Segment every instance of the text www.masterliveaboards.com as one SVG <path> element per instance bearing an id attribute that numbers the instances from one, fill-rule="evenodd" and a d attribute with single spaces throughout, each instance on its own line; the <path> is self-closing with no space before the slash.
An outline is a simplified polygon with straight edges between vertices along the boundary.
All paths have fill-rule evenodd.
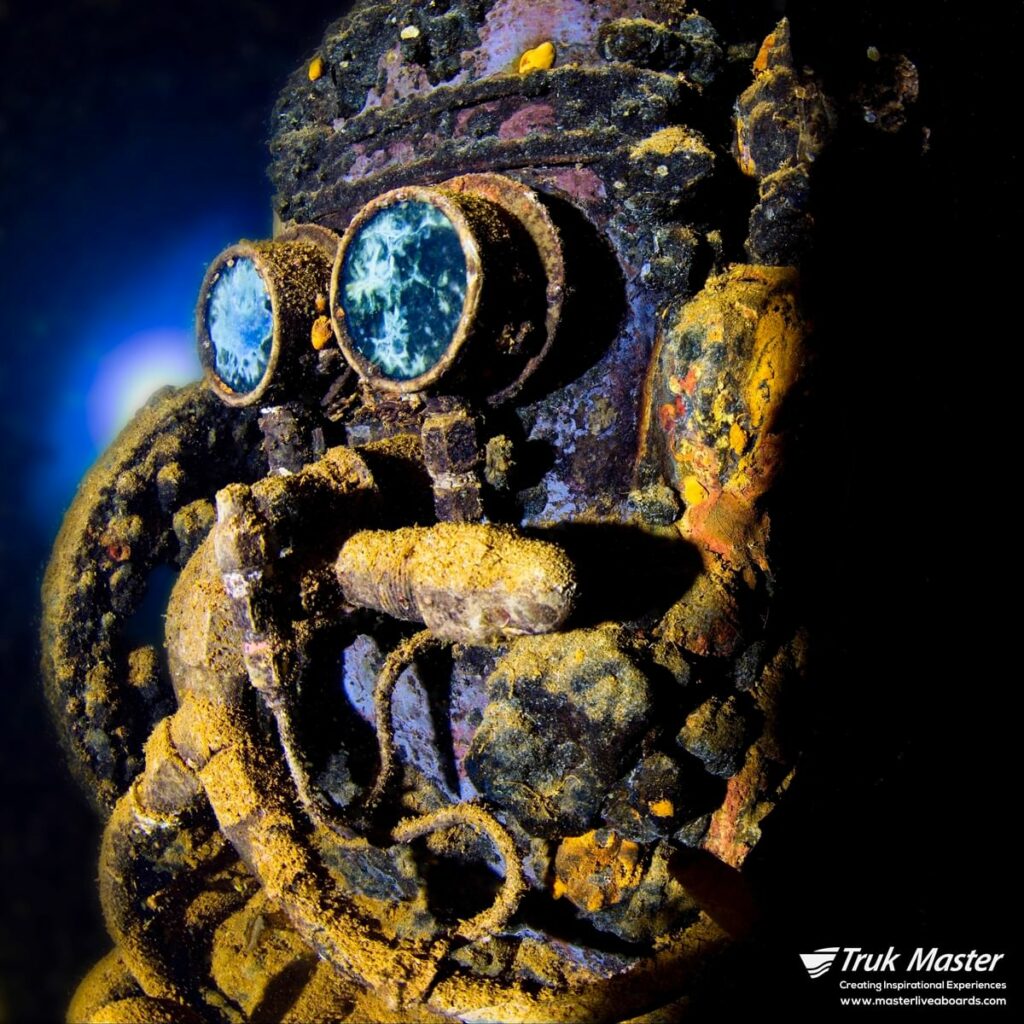
<path id="1" fill-rule="evenodd" d="M 970 982 L 946 980 L 940 981 L 885 981 L 881 980 L 845 981 L 840 982 L 840 988 L 846 992 L 869 992 L 873 994 L 840 995 L 839 1000 L 842 1006 L 884 1007 L 889 1006 L 920 1007 L 1000 1007 L 1008 1005 L 1006 995 L 978 995 L 980 990 L 1006 990 L 1006 982 L 986 981 Z"/>

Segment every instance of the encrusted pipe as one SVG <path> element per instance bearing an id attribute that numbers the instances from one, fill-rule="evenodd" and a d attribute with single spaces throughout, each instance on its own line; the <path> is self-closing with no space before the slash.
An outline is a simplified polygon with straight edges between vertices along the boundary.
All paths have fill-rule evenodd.
<path id="1" fill-rule="evenodd" d="M 402 619 L 423 622 L 437 637 L 457 642 L 478 642 L 553 631 L 560 627 L 572 609 L 576 586 L 573 565 L 564 552 L 554 544 L 526 538 L 512 528 L 486 524 L 442 523 L 432 527 L 412 527 L 391 531 L 363 531 L 352 536 L 343 546 L 335 567 L 347 600 L 356 605 L 374 608 Z"/>
<path id="2" fill-rule="evenodd" d="M 266 593 L 282 535 L 291 537 L 322 526 L 325 519 L 344 516 L 347 501 L 350 513 L 357 508 L 359 499 L 375 489 L 374 479 L 362 458 L 350 449 L 340 447 L 329 450 L 322 458 L 293 475 L 269 477 L 250 487 L 236 483 L 218 493 L 218 520 L 212 539 L 217 563 L 232 618 L 240 634 L 241 657 L 249 683 L 257 691 L 276 721 L 278 736 L 301 803 L 316 823 L 336 827 L 310 779 L 307 766 L 298 748 L 294 727 L 294 701 L 297 688 L 296 667 L 301 660 L 302 644 L 289 629 L 283 631 L 273 623 Z"/>
<path id="3" fill-rule="evenodd" d="M 339 887 L 316 857 L 297 793 L 294 762 L 290 770 L 259 740 L 260 729 L 243 695 L 245 681 L 257 689 L 273 711 L 284 715 L 288 699 L 288 680 L 274 651 L 278 639 L 264 619 L 256 593 L 274 552 L 266 517 L 285 513 L 280 506 L 261 505 L 253 490 L 236 484 L 217 495 L 221 519 L 208 542 L 186 570 L 190 574 L 173 594 L 168 613 L 168 648 L 179 705 L 169 732 L 181 759 L 198 778 L 217 819 L 219 829 L 249 867 L 269 900 L 279 905 L 303 940 L 341 973 L 387 993 L 396 1002 L 417 998 L 431 981 L 445 944 L 390 944 Z M 341 471 L 342 452 L 304 474 L 283 478 L 274 486 L 308 495 L 306 487 L 359 491 L 371 478 Z"/>
<path id="4" fill-rule="evenodd" d="M 279 905 L 303 940 L 342 973 L 390 994 L 396 1004 L 421 991 L 434 975 L 437 959 L 444 953 L 431 947 L 410 944 L 392 945 L 381 937 L 377 923 L 365 919 L 319 863 L 312 850 L 305 825 L 300 821 L 290 781 L 282 766 L 271 761 L 254 739 L 255 726 L 241 708 L 212 704 L 196 707 L 196 718 L 201 717 L 205 748 L 211 752 L 196 768 L 222 831 L 249 866 L 269 900 Z"/>
<path id="5" fill-rule="evenodd" d="M 372 808 L 381 802 L 394 771 L 394 729 L 392 719 L 392 699 L 398 680 L 407 667 L 420 655 L 444 644 L 428 630 L 423 630 L 405 641 L 388 655 L 378 675 L 373 695 L 379 759 L 379 765 L 377 777 L 366 799 L 366 807 Z"/>
<path id="6" fill-rule="evenodd" d="M 400 842 L 407 842 L 426 834 L 460 826 L 467 826 L 484 835 L 491 841 L 503 861 L 505 878 L 500 891 L 492 906 L 473 917 L 460 922 L 456 931 L 457 935 L 468 940 L 478 940 L 494 934 L 502 928 L 515 911 L 526 888 L 523 872 L 522 860 L 508 831 L 489 813 L 475 804 L 462 803 L 412 819 L 403 820 L 392 832 L 393 838 Z"/>
<path id="7" fill-rule="evenodd" d="M 170 739 L 170 719 L 165 719 L 155 730 L 146 746 L 146 769 L 116 804 L 103 836 L 99 871 L 100 893 L 107 928 L 121 952 L 124 963 L 147 996 L 186 1003 L 187 989 L 178 946 L 166 940 L 173 915 L 201 885 L 204 855 L 217 847 L 207 846 L 213 832 L 209 814 L 187 824 L 183 815 L 195 806 L 203 794 L 198 780 L 178 755 Z M 153 870 L 163 862 L 163 870 Z"/>

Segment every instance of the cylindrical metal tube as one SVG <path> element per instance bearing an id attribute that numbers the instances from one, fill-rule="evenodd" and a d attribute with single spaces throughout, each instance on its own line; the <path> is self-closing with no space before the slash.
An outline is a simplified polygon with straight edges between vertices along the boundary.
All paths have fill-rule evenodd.
<path id="1" fill-rule="evenodd" d="M 575 570 L 567 555 L 555 544 L 525 537 L 510 528 L 489 524 L 441 523 L 431 527 L 409 527 L 393 531 L 362 531 L 348 538 L 334 567 L 347 600 L 356 605 L 374 608 L 403 619 L 422 622 L 440 639 L 471 643 L 554 631 L 563 624 L 573 607 L 576 590 Z"/>
<path id="2" fill-rule="evenodd" d="M 311 373 L 317 356 L 311 341 L 312 326 L 324 308 L 338 239 L 332 232 L 314 225 L 301 225 L 273 240 L 240 242 L 223 251 L 210 266 L 202 284 L 196 311 L 196 327 L 200 359 L 208 385 L 227 405 L 240 406 L 278 402 L 297 397 L 303 380 Z"/>
<path id="3" fill-rule="evenodd" d="M 343 560 L 339 560 L 337 571 L 347 600 L 356 606 L 374 608 L 406 621 L 418 621 L 420 616 L 412 590 L 412 583 L 409 574 L 413 554 L 420 540 L 420 534 L 409 529 L 393 531 L 364 531 L 354 536 L 366 539 L 366 543 L 348 541 L 343 549 Z"/>
<path id="4" fill-rule="evenodd" d="M 378 391 L 399 393 L 439 390 L 486 396 L 499 394 L 515 382 L 548 341 L 550 274 L 537 244 L 535 226 L 525 224 L 499 193 L 485 195 L 453 181 L 453 186 L 408 186 L 385 193 L 367 204 L 353 219 L 342 239 L 331 282 L 332 321 L 342 353 L 363 379 Z M 528 191 L 509 182 L 509 189 Z"/>

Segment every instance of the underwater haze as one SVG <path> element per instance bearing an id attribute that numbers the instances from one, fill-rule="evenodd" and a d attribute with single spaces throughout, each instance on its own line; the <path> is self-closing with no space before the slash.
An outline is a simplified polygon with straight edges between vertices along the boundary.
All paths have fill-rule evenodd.
<path id="1" fill-rule="evenodd" d="M 44 701 L 37 668 L 38 586 L 54 534 L 84 472 L 154 389 L 200 377 L 193 332 L 194 305 L 206 267 L 221 249 L 243 237 L 268 237 L 272 227 L 266 144 L 270 112 L 285 78 L 314 49 L 326 24 L 345 12 L 345 0 L 177 0 L 172 4 L 106 0 L 49 0 L 45 3 L 0 2 L 0 297 L 4 326 L 0 358 L 0 582 L 0 674 L 6 704 L 0 719 L 0 777 L 4 790 L 0 872 L 0 1022 L 61 1021 L 78 980 L 108 947 L 95 891 L 98 833 L 93 814 L 70 779 Z"/>

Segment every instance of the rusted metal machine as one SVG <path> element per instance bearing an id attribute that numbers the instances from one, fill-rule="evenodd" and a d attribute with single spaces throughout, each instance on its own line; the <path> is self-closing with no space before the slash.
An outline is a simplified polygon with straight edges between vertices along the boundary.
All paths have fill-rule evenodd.
<path id="1" fill-rule="evenodd" d="M 273 113 L 273 177 L 280 228 L 272 240 L 236 244 L 212 262 L 196 310 L 204 383 L 156 395 L 84 480 L 59 536 L 44 585 L 44 677 L 72 760 L 107 822 L 100 867 L 101 896 L 114 948 L 82 984 L 69 1013 L 78 1021 L 605 1021 L 679 1016 L 708 962 L 750 923 L 741 867 L 792 774 L 797 750 L 786 726 L 785 693 L 802 672 L 806 643 L 793 617 L 772 610 L 785 567 L 768 532 L 790 424 L 796 422 L 807 339 L 797 269 L 811 237 L 810 177 L 834 116 L 812 75 L 794 64 L 785 20 L 758 46 L 727 45 L 708 21 L 674 0 L 438 0 L 356 5 L 289 81 Z M 132 646 L 129 624 L 159 565 L 180 569 L 166 612 L 166 644 Z"/>

